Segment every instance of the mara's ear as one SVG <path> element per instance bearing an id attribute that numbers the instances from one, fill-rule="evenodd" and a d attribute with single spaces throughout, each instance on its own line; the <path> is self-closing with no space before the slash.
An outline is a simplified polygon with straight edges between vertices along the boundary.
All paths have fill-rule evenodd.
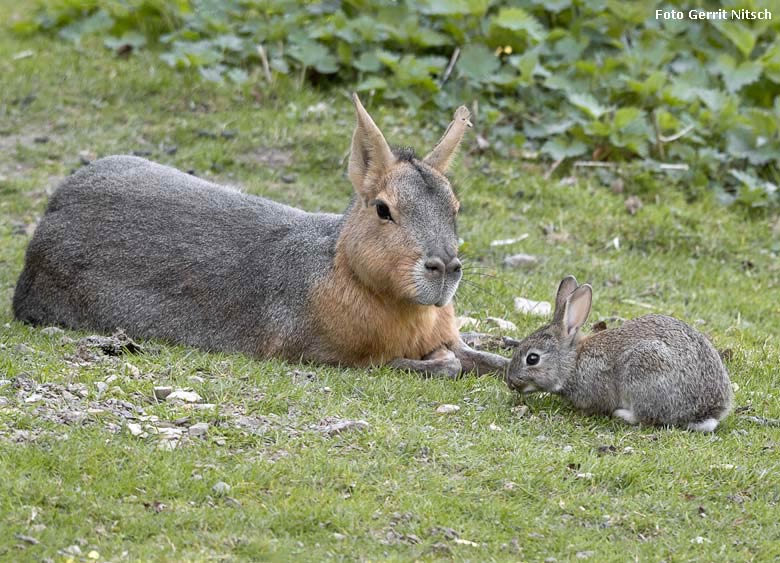
<path id="1" fill-rule="evenodd" d="M 577 289 L 578 285 L 575 276 L 569 275 L 560 282 L 557 292 L 555 302 L 555 310 L 553 318 L 553 322 L 557 324 L 562 323 L 566 307 L 566 303 L 569 296 Z"/>
<path id="2" fill-rule="evenodd" d="M 573 336 L 583 325 L 587 319 L 591 309 L 592 299 L 592 287 L 588 284 L 584 284 L 576 289 L 567 299 L 564 328 L 566 336 Z"/>
<path id="3" fill-rule="evenodd" d="M 460 106 L 455 112 L 453 121 L 451 121 L 442 137 L 434 148 L 422 161 L 442 173 L 446 172 L 459 146 L 467 128 L 471 127 L 470 117 L 470 113 L 466 106 Z"/>
<path id="4" fill-rule="evenodd" d="M 395 160 L 391 150 L 383 135 L 361 103 L 357 95 L 353 93 L 352 98 L 356 111 L 357 122 L 353 135 L 348 168 L 348 175 L 357 193 L 365 198 L 371 197 L 373 186 L 389 168 Z"/>

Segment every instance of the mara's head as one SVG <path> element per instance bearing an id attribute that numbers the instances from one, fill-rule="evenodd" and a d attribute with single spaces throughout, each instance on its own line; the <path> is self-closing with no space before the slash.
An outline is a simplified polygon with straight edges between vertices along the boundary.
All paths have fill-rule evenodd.
<path id="1" fill-rule="evenodd" d="M 523 339 L 517 346 L 506 374 L 506 382 L 510 388 L 523 393 L 531 393 L 539 391 L 557 393 L 561 391 L 567 379 L 574 373 L 576 358 L 576 347 L 579 336 L 579 330 L 585 322 L 589 314 L 592 300 L 592 290 L 590 285 L 586 284 L 579 286 L 574 276 L 568 276 L 562 280 L 557 291 L 555 311 L 552 322 Z"/>
<path id="2" fill-rule="evenodd" d="M 348 174 L 356 193 L 355 201 L 349 211 L 340 241 L 340 249 L 353 271 L 364 283 L 382 295 L 423 305 L 445 306 L 452 300 L 462 275 L 458 252 L 456 225 L 459 203 L 445 174 L 466 129 L 470 126 L 468 109 L 461 107 L 455 113 L 455 117 L 439 142 L 427 156 L 418 160 L 410 149 L 392 150 L 381 132 L 355 95 L 353 95 L 357 116 L 357 124 L 353 135 Z"/>

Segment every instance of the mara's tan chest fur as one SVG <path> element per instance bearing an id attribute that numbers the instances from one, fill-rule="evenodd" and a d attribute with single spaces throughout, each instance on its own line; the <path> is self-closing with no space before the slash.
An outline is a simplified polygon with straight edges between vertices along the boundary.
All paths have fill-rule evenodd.
<path id="1" fill-rule="evenodd" d="M 358 282 L 344 265 L 337 259 L 331 274 L 312 291 L 312 300 L 315 322 L 325 346 L 325 361 L 350 365 L 378 365 L 397 358 L 420 359 L 427 354 L 444 346 L 456 342 L 459 337 L 452 303 L 444 307 L 425 306 L 389 298 L 374 292 Z"/>

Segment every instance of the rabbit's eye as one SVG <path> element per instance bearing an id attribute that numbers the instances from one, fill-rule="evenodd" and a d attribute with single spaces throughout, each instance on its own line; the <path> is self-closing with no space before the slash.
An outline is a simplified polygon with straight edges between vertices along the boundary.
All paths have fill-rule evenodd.
<path id="1" fill-rule="evenodd" d="M 526 358 L 526 364 L 530 366 L 533 366 L 538 364 L 540 360 L 540 358 L 539 354 L 535 353 L 529 353 Z"/>

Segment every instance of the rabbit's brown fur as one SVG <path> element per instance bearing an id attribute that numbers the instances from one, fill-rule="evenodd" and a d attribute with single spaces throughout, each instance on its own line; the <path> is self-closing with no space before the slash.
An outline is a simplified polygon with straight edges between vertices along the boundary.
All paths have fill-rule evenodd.
<path id="1" fill-rule="evenodd" d="M 579 332 L 590 311 L 592 288 L 588 285 L 578 286 L 572 275 L 561 281 L 556 299 L 556 311 L 552 322 L 521 341 L 517 348 L 507 373 L 507 382 L 511 388 L 524 392 L 545 391 L 559 394 L 569 400 L 575 407 L 588 413 L 612 415 L 631 424 L 672 425 L 699 431 L 713 431 L 731 409 L 732 391 L 728 374 L 717 352 L 705 336 L 680 320 L 660 315 L 647 315 L 624 323 L 621 327 L 584 335 Z"/>

